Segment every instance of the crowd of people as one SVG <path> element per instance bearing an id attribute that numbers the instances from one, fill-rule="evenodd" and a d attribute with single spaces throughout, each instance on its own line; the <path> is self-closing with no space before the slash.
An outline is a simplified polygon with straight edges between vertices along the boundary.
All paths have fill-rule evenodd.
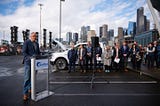
<path id="1" fill-rule="evenodd" d="M 78 49 L 78 50 L 74 48 L 74 43 L 70 43 L 71 48 L 68 52 L 69 68 L 68 73 L 72 72 L 70 71 L 75 71 L 75 62 L 78 60 L 80 67 L 80 69 L 81 73 L 85 73 L 90 70 L 95 70 L 99 72 L 106 71 L 104 72 L 119 71 L 127 71 L 126 67 L 127 67 L 128 60 L 131 58 L 131 61 L 133 69 L 141 70 L 141 65 L 142 63 L 146 64 L 150 71 L 154 68 L 154 63 L 156 64 L 156 68 L 159 69 L 160 63 L 160 42 L 154 41 L 153 43 L 149 43 L 146 47 L 143 47 L 135 42 L 131 45 L 131 48 L 125 41 L 121 47 L 119 44 L 116 44 L 112 47 L 108 46 L 108 44 L 103 52 L 102 48 L 98 44 L 96 47 L 92 47 L 91 43 L 89 41 L 86 47 L 85 48 L 82 44 Z M 30 98 L 31 90 L 31 57 L 36 55 L 40 55 L 40 50 L 38 42 L 36 42 L 37 37 L 35 32 L 32 32 L 30 36 L 29 35 L 29 39 L 24 42 L 22 52 L 24 56 L 23 60 L 24 68 L 24 75 L 23 94 L 23 100 L 25 101 L 29 99 Z"/>
<path id="2" fill-rule="evenodd" d="M 160 42 L 155 41 L 143 47 L 144 46 L 140 45 L 136 42 L 135 42 L 131 45 L 129 45 L 124 41 L 122 45 L 121 46 L 117 43 L 112 47 L 108 45 L 107 44 L 103 53 L 101 48 L 100 45 L 96 47 L 92 47 L 91 43 L 89 42 L 88 42 L 86 47 L 85 47 L 82 45 L 77 49 L 74 48 L 74 43 L 71 43 L 71 48 L 68 52 L 69 65 L 68 72 L 69 74 L 71 71 L 75 71 L 75 63 L 78 59 L 78 62 L 80 67 L 80 71 L 81 73 L 85 73 L 89 70 L 95 69 L 98 73 L 99 72 L 106 71 L 104 72 L 119 71 L 128 71 L 127 68 L 128 62 L 131 62 L 132 66 L 132 68 L 137 70 L 141 70 L 141 65 L 143 64 L 147 66 L 149 70 L 153 70 L 155 68 L 154 65 L 155 64 L 157 69 L 159 69 L 160 63 Z"/>

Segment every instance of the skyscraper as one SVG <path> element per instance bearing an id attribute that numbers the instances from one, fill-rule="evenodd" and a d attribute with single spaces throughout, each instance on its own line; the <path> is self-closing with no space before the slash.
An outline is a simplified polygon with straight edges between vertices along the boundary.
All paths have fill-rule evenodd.
<path id="1" fill-rule="evenodd" d="M 81 42 L 87 42 L 87 33 L 90 29 L 90 26 L 83 26 L 81 27 L 80 38 Z"/>
<path id="2" fill-rule="evenodd" d="M 123 29 L 122 27 L 118 27 L 118 38 L 119 40 L 124 38 L 124 34 Z"/>
<path id="3" fill-rule="evenodd" d="M 136 34 L 139 34 L 144 32 L 148 29 L 146 28 L 147 26 L 147 18 L 144 14 L 144 8 L 143 7 L 139 7 L 141 8 L 137 9 L 137 23 Z"/>
<path id="4" fill-rule="evenodd" d="M 120 44 L 122 44 L 122 43 L 124 39 L 124 32 L 122 27 L 118 27 L 118 39 Z"/>
<path id="5" fill-rule="evenodd" d="M 68 43 L 69 44 L 72 40 L 72 32 L 67 32 L 66 36 L 66 40 Z"/>
<path id="6" fill-rule="evenodd" d="M 150 20 L 147 20 L 146 29 L 146 31 L 149 31 L 150 29 Z"/>
<path id="7" fill-rule="evenodd" d="M 129 35 L 132 37 L 134 37 L 136 34 L 136 22 L 133 22 L 129 21 L 128 28 L 128 32 L 127 30 L 128 34 Z"/>
<path id="8" fill-rule="evenodd" d="M 78 33 L 73 33 L 73 41 L 76 43 L 78 40 Z"/>
<path id="9" fill-rule="evenodd" d="M 96 36 L 96 34 L 95 30 L 92 30 L 88 31 L 87 41 L 91 41 L 91 37 Z"/>
<path id="10" fill-rule="evenodd" d="M 103 26 L 99 27 L 99 36 L 101 39 L 102 35 L 102 31 L 103 27 L 101 27 Z"/>
<path id="11" fill-rule="evenodd" d="M 107 38 L 108 26 L 109 25 L 105 24 L 102 26 L 102 36 L 103 38 Z"/>
<path id="12" fill-rule="evenodd" d="M 110 40 L 112 40 L 114 36 L 114 30 L 112 29 L 111 28 L 108 32 L 109 41 Z"/>

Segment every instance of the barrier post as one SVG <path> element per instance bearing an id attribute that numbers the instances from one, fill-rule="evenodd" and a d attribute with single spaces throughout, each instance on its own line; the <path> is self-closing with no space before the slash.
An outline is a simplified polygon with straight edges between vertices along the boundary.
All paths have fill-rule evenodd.
<path id="1" fill-rule="evenodd" d="M 31 98 L 32 100 L 36 100 L 36 93 L 35 89 L 36 91 L 35 86 L 35 58 L 33 58 L 35 57 L 31 58 L 31 89 L 32 93 L 31 94 Z"/>

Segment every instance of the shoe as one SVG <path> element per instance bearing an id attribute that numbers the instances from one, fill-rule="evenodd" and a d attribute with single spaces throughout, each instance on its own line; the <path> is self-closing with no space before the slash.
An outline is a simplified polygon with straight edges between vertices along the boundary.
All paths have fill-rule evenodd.
<path id="1" fill-rule="evenodd" d="M 101 72 L 100 68 L 98 71 L 99 72 Z"/>
<path id="2" fill-rule="evenodd" d="M 26 95 L 27 94 L 23 95 L 23 100 L 26 101 L 28 100 L 28 96 Z"/>
<path id="3" fill-rule="evenodd" d="M 105 72 L 108 72 L 108 70 L 105 70 Z"/>
<path id="4" fill-rule="evenodd" d="M 125 72 L 128 72 L 127 68 L 126 70 L 125 68 Z"/>
<path id="5" fill-rule="evenodd" d="M 69 74 L 71 71 L 68 71 Z"/>

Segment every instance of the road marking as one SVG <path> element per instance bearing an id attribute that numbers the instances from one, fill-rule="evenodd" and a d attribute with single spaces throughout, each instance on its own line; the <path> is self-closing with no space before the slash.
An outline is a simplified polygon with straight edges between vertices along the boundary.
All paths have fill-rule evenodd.
<path id="1" fill-rule="evenodd" d="M 92 94 L 86 93 L 79 93 L 71 94 L 65 93 L 67 94 L 63 93 L 54 93 L 55 96 L 160 96 L 160 94 L 152 94 L 142 93 L 136 94 L 138 93 L 126 93 L 128 94 L 122 93 L 102 93 L 104 94 L 96 93 Z"/>
<path id="2" fill-rule="evenodd" d="M 93 76 L 89 75 L 87 76 L 54 76 L 54 78 L 63 78 L 64 79 L 65 78 L 69 78 L 67 79 L 72 78 L 91 78 Z M 120 76 L 113 76 L 115 77 L 111 76 L 95 76 L 95 78 L 120 78 Z"/>
<path id="3" fill-rule="evenodd" d="M 156 81 L 95 81 L 92 83 L 97 84 L 154 84 L 158 82 Z M 67 82 L 61 82 L 51 81 L 48 83 L 53 84 L 89 84 L 92 82 L 90 81 L 79 81 L 71 82 L 67 81 L 69 82 L 65 81 Z"/>
<path id="4" fill-rule="evenodd" d="M 0 77 L 10 76 L 14 75 L 9 71 L 10 68 L 1 67 L 0 65 Z"/>

